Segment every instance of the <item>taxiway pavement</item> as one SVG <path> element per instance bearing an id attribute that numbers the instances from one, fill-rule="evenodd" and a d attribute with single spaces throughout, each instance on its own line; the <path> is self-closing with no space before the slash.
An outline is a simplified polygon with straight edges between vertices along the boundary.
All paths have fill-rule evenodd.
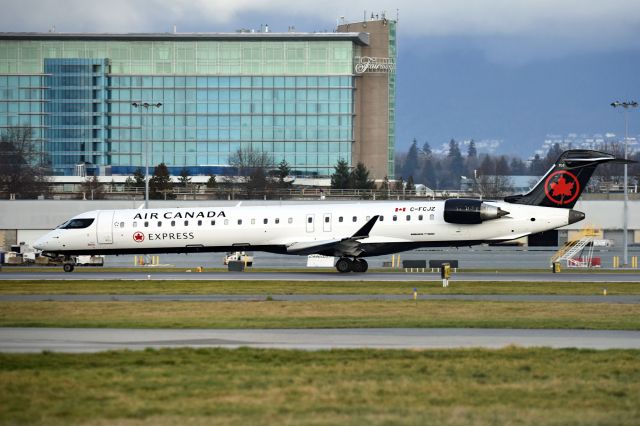
<path id="1" fill-rule="evenodd" d="M 233 330 L 191 329 L 94 329 L 69 328 L 0 328 L 0 352 L 39 352 L 44 351 L 69 352 L 97 352 L 109 350 L 142 350 L 146 348 L 176 348 L 185 347 L 196 348 L 211 347 L 234 348 L 241 347 L 322 350 L 340 348 L 413 349 L 458 348 L 502 348 L 506 346 L 601 349 L 640 349 L 640 331 L 564 330 L 431 328 L 427 329 L 404 328 L 374 329 L 237 329 Z"/>

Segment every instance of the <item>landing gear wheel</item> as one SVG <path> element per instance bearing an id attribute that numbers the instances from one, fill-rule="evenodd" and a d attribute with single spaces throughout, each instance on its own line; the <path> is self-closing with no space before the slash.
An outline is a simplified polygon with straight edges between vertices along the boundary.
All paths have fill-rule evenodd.
<path id="1" fill-rule="evenodd" d="M 366 260 L 362 259 L 356 259 L 353 264 L 353 272 L 362 273 L 366 272 L 368 269 L 368 264 Z"/>
<path id="2" fill-rule="evenodd" d="M 338 272 L 343 273 L 351 272 L 353 267 L 353 263 L 350 259 L 346 258 L 340 258 L 336 263 L 336 268 Z"/>
<path id="3" fill-rule="evenodd" d="M 65 263 L 63 266 L 64 273 L 65 272 L 73 272 L 74 268 L 75 268 L 74 264 L 70 263 Z"/>

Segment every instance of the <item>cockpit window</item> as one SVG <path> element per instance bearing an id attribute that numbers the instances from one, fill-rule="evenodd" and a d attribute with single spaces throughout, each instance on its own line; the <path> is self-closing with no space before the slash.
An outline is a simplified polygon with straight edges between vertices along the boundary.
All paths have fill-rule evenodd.
<path id="1" fill-rule="evenodd" d="M 89 227 L 94 221 L 94 218 L 80 218 L 78 219 L 72 219 L 66 223 L 61 226 L 61 229 L 81 229 Z"/>

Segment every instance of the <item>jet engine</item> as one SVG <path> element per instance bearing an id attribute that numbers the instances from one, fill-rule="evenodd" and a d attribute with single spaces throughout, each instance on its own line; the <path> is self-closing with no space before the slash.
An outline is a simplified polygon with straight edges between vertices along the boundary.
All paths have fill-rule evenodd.
<path id="1" fill-rule="evenodd" d="M 485 221 L 498 219 L 509 214 L 509 212 L 495 206 L 490 205 L 480 200 L 472 199 L 450 199 L 445 201 L 444 214 L 444 220 L 449 223 L 460 224 L 479 224 Z"/>

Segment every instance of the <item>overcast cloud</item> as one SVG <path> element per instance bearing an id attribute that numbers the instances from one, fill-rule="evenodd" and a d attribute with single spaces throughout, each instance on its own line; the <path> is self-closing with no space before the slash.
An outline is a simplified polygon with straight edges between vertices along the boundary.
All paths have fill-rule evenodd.
<path id="1" fill-rule="evenodd" d="M 637 48 L 640 44 L 640 0 L 425 0 L 421 1 L 399 0 L 393 2 L 377 0 L 356 1 L 332 0 L 314 1 L 284 0 L 122 0 L 0 0 L 1 9 L 0 24 L 1 31 L 46 31 L 54 26 L 58 32 L 168 32 L 174 23 L 180 31 L 226 32 L 239 28 L 258 28 L 263 23 L 269 23 L 275 31 L 286 31 L 288 25 L 296 25 L 299 31 L 332 30 L 338 17 L 344 16 L 347 21 L 361 21 L 364 12 L 379 14 L 386 9 L 388 17 L 395 18 L 399 14 L 401 36 L 410 38 L 423 36 L 442 37 L 477 37 L 479 45 L 489 50 L 518 48 L 542 52 L 550 49 L 561 52 L 574 49 L 580 51 Z M 262 18 L 266 22 L 247 22 Z"/>

